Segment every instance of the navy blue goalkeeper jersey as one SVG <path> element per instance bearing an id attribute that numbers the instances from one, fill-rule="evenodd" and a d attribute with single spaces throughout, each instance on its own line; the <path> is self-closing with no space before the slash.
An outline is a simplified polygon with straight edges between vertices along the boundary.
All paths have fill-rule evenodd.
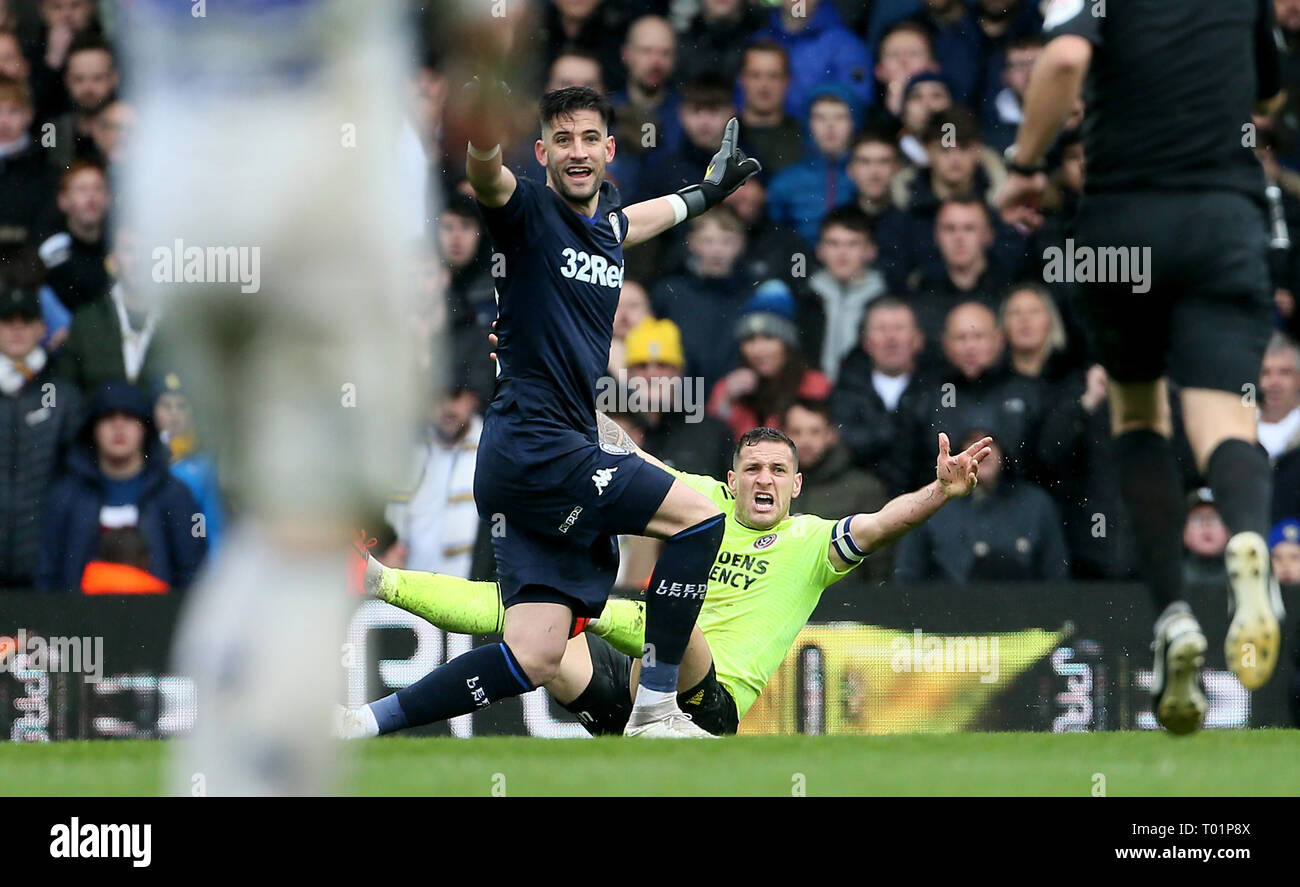
<path id="1" fill-rule="evenodd" d="M 495 209 L 480 205 L 494 249 L 504 257 L 503 274 L 496 279 L 498 310 L 498 384 L 486 416 L 525 422 L 535 431 L 546 425 L 582 432 L 594 441 L 596 381 L 606 373 L 614 318 L 624 274 L 622 244 L 627 232 L 627 217 L 620 211 L 617 190 L 608 182 L 602 184 L 595 216 L 588 218 L 570 208 L 553 189 L 519 176 L 515 190 L 507 204 Z"/>

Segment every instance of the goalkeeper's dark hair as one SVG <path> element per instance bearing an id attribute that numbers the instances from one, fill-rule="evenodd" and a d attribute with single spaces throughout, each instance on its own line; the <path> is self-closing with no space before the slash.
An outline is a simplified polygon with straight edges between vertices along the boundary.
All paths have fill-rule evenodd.
<path id="1" fill-rule="evenodd" d="M 540 121 L 543 128 L 549 127 L 556 118 L 570 116 L 575 112 L 587 110 L 597 112 L 605 123 L 607 131 L 611 130 L 614 124 L 614 112 L 612 106 L 606 97 L 592 88 L 584 86 L 568 86 L 546 93 L 542 98 L 540 104 Z"/>
<path id="2" fill-rule="evenodd" d="M 733 466 L 739 458 L 743 448 L 771 441 L 783 443 L 790 448 L 794 461 L 794 469 L 798 470 L 799 459 L 797 447 L 792 439 L 783 430 L 765 426 L 752 429 L 741 435 L 737 441 L 733 456 Z"/>

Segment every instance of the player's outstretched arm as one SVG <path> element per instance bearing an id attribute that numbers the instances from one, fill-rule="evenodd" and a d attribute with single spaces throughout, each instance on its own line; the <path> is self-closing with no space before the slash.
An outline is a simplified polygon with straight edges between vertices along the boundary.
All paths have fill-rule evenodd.
<path id="1" fill-rule="evenodd" d="M 599 442 L 623 448 L 636 454 L 646 461 L 655 466 L 666 470 L 667 466 L 655 457 L 642 450 L 631 438 L 622 427 L 599 410 L 596 414 Z"/>
<path id="2" fill-rule="evenodd" d="M 465 119 L 464 128 L 468 135 L 466 170 L 467 179 L 473 188 L 478 202 L 489 207 L 503 206 L 513 194 L 517 183 L 514 174 L 503 164 L 502 144 L 505 140 L 509 103 L 509 89 L 505 83 L 494 77 L 476 75 L 472 81 L 465 85 L 457 99 L 458 108 L 456 112 Z"/>
<path id="3" fill-rule="evenodd" d="M 725 128 L 721 146 L 708 166 L 702 182 L 684 188 L 673 194 L 637 203 L 623 210 L 628 220 L 628 233 L 623 246 L 629 246 L 649 240 L 676 224 L 701 214 L 719 203 L 741 186 L 747 179 L 761 170 L 761 166 L 756 159 L 746 157 L 739 147 L 739 126 L 737 118 L 732 118 Z"/>
<path id="4" fill-rule="evenodd" d="M 506 83 L 519 75 L 527 60 L 521 52 L 519 29 L 526 17 L 497 15 L 486 4 L 465 0 L 446 4 L 440 23 L 453 50 L 449 55 L 448 79 L 451 84 L 465 84 L 451 90 L 443 117 L 444 144 L 453 152 L 467 143 L 469 155 L 466 166 L 467 178 L 481 204 L 493 207 L 504 205 L 515 191 L 515 177 L 502 163 L 503 146 L 511 141 L 512 100 Z"/>
<path id="5" fill-rule="evenodd" d="M 869 553 L 897 539 L 921 524 L 935 513 L 950 499 L 968 495 L 978 484 L 978 464 L 990 454 L 992 438 L 985 437 L 958 454 L 951 456 L 947 434 L 940 433 L 935 481 L 918 490 L 893 498 L 876 513 L 861 513 L 844 519 L 838 523 L 829 550 L 829 559 L 840 570 L 859 563 Z"/>

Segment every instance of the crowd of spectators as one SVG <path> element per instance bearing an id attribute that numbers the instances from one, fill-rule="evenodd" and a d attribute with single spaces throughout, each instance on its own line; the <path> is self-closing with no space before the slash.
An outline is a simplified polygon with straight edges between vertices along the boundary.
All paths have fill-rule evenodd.
<path id="1" fill-rule="evenodd" d="M 607 172 L 626 205 L 698 182 L 731 116 L 741 119 L 741 145 L 764 169 L 717 208 L 627 253 L 609 376 L 656 394 L 618 417 L 651 452 L 680 469 L 724 476 L 734 438 L 759 423 L 785 428 L 798 443 L 806 484 L 794 510 L 831 515 L 867 510 L 932 478 L 939 430 L 956 444 L 989 433 L 996 443 L 978 489 L 868 566 L 870 582 L 1135 578 L 1135 562 L 1111 452 L 1106 372 L 1091 362 L 1072 284 L 1046 280 L 1044 252 L 1065 245 L 1085 182 L 1079 106 L 1051 151 L 1044 226 L 1030 234 L 1006 226 L 991 205 L 1041 40 L 1041 5 L 1029 0 L 539 0 L 517 56 L 538 61 L 511 86 L 516 97 L 579 84 L 608 92 L 615 109 L 616 157 Z M 120 96 L 116 45 L 96 0 L 0 0 L 0 588 L 78 589 L 101 585 L 104 563 L 138 571 L 148 587 L 184 588 L 221 532 L 219 469 L 197 440 L 183 383 L 159 355 L 166 321 L 150 312 L 127 268 L 140 245 L 112 213 L 114 184 L 135 114 Z M 443 107 L 449 89 L 434 4 L 412 3 L 412 20 L 427 44 L 410 80 L 403 136 L 432 183 L 413 330 L 451 364 L 446 385 L 413 449 L 412 485 L 389 510 L 388 557 L 394 564 L 466 574 L 479 570 L 472 512 L 472 453 L 494 376 L 485 341 L 495 314 L 493 252 L 464 178 L 464 147 L 443 139 Z M 1257 388 L 1262 443 L 1275 463 L 1279 574 L 1300 575 L 1300 435 L 1299 251 L 1278 249 L 1273 261 L 1277 328 Z M 1294 229 L 1300 232 L 1300 82 L 1277 120 L 1256 119 L 1256 151 Z M 1211 579 L 1226 536 L 1188 456 L 1187 575 Z M 536 112 L 524 103 L 505 157 L 517 174 L 542 178 L 532 150 Z M 1288 79 L 1300 80 L 1300 0 L 1274 0 L 1287 42 Z"/>
<path id="2" fill-rule="evenodd" d="M 120 97 L 118 50 L 105 27 L 106 10 L 93 0 L 0 0 L 0 589 L 60 591 L 155 593 L 188 588 L 222 533 L 224 509 L 215 462 L 202 448 L 185 388 L 162 356 L 160 318 L 145 302 L 143 285 L 130 274 L 132 251 L 142 248 L 114 215 L 112 193 L 135 114 Z"/>

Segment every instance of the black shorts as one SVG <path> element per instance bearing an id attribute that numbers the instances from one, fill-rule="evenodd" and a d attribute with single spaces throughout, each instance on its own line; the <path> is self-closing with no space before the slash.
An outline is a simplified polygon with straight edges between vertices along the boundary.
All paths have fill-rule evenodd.
<path id="1" fill-rule="evenodd" d="M 633 658 L 617 650 L 604 640 L 589 633 L 586 636 L 593 666 L 592 684 L 578 701 L 583 705 L 569 708 L 592 736 L 622 735 L 632 710 L 631 681 Z M 738 728 L 738 717 L 735 702 L 729 691 L 718 682 L 715 669 L 711 664 L 708 674 L 694 688 L 678 694 L 679 706 L 703 729 L 715 735 L 734 735 Z"/>
<path id="2" fill-rule="evenodd" d="M 1099 260 L 1119 247 L 1134 258 L 1133 248 L 1145 251 L 1145 281 L 1135 280 L 1137 265 L 1131 265 L 1128 279 L 1078 283 L 1081 306 L 1089 328 L 1094 355 L 1117 383 L 1147 382 L 1165 376 L 1184 387 L 1213 389 L 1241 394 L 1257 384 L 1264 351 L 1273 329 L 1272 292 L 1268 262 L 1268 233 L 1266 209 L 1243 193 L 1227 191 L 1170 192 L 1148 191 L 1086 195 L 1082 203 L 1073 245 L 1092 249 L 1097 271 L 1107 264 L 1113 270 L 1124 266 Z"/>
<path id="3" fill-rule="evenodd" d="M 504 606 L 525 602 L 551 602 L 567 604 L 577 616 L 598 616 L 615 581 L 618 565 L 617 534 L 642 534 L 664 500 L 674 480 L 670 474 L 625 450 L 592 442 L 576 431 L 552 430 L 541 434 L 508 421 L 497 420 L 485 424 L 478 450 L 473 492 L 480 515 L 489 521 Z M 553 446 L 547 458 L 528 458 L 520 454 L 540 452 L 539 440 Z"/>

